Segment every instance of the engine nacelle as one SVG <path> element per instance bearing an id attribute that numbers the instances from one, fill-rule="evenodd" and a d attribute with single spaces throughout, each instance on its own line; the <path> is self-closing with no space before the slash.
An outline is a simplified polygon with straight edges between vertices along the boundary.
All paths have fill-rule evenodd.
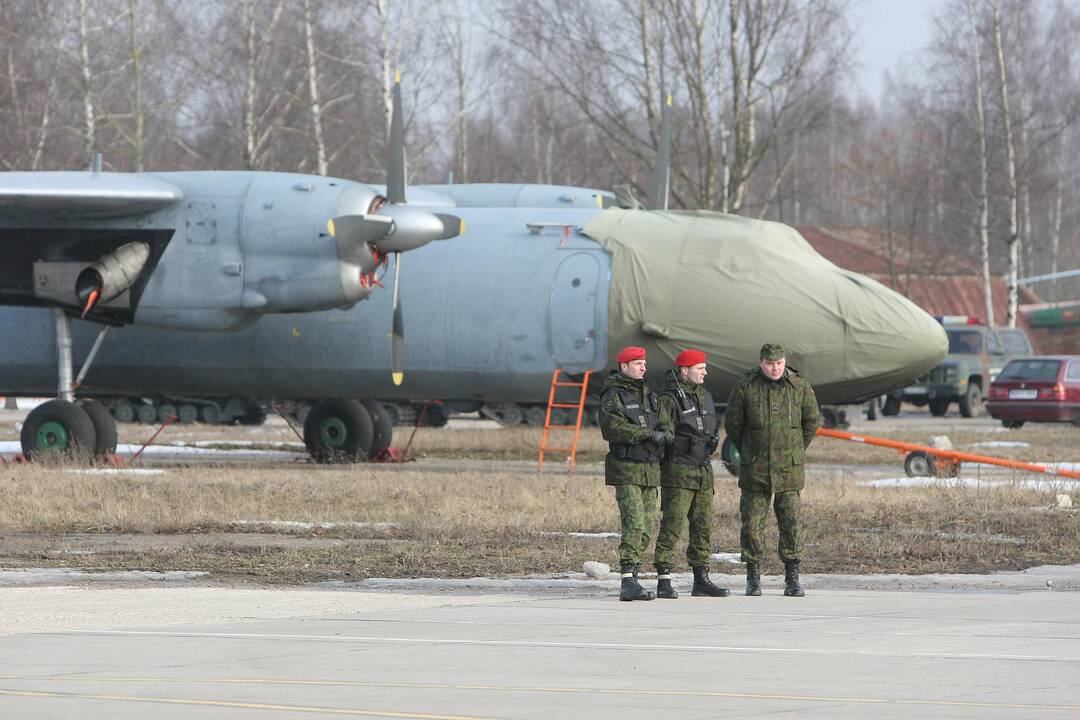
<path id="1" fill-rule="evenodd" d="M 121 246 L 81 271 L 76 279 L 75 294 L 80 303 L 85 304 L 96 289 L 99 295 L 95 302 L 107 303 L 132 287 L 145 267 L 150 256 L 150 248 L 146 243 L 132 242 Z"/>

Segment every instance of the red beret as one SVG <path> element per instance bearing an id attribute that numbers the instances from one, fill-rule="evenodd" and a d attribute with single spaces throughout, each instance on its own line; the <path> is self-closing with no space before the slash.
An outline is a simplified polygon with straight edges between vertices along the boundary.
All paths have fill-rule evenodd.
<path id="1" fill-rule="evenodd" d="M 706 357 L 704 352 L 696 349 L 687 349 L 678 354 L 675 360 L 675 364 L 680 367 L 688 367 L 706 362 Z"/>
<path id="2" fill-rule="evenodd" d="M 618 354 L 616 359 L 618 363 L 625 363 L 646 358 L 646 351 L 644 348 L 636 346 L 629 346 L 622 349 Z"/>

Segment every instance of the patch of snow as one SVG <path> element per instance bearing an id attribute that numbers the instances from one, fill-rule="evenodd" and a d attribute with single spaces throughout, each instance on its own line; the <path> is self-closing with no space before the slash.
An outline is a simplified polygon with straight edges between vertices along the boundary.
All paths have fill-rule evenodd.
<path id="1" fill-rule="evenodd" d="M 724 563 L 739 564 L 742 562 L 740 553 L 714 553 L 710 555 L 710 560 L 714 562 Z"/>
<path id="2" fill-rule="evenodd" d="M 366 529 L 385 530 L 400 529 L 400 525 L 396 523 L 384 522 L 317 522 L 270 520 L 235 520 L 228 524 L 235 527 L 252 527 L 309 531 L 313 530 L 348 529 Z"/>
<path id="3" fill-rule="evenodd" d="M 1010 486 L 1041 492 L 1072 491 L 1080 490 L 1080 481 L 1064 479 L 1008 479 L 996 480 L 973 478 L 899 477 L 897 478 L 883 478 L 856 482 L 860 486 L 877 488 L 914 487 L 945 487 L 987 489 Z"/>
<path id="4" fill-rule="evenodd" d="M 1030 443 L 1019 441 L 986 441 L 972 444 L 968 447 L 977 448 L 1027 448 L 1031 447 Z"/>
<path id="5" fill-rule="evenodd" d="M 583 573 L 590 578 L 597 579 L 602 579 L 607 577 L 611 570 L 608 564 L 595 561 L 586 561 L 583 565 Z"/>
<path id="6" fill-rule="evenodd" d="M 92 475 L 163 475 L 167 472 L 162 469 L 130 468 L 86 468 L 82 469 L 66 469 L 65 473 Z"/>
<path id="7" fill-rule="evenodd" d="M 210 573 L 199 571 L 175 571 L 161 572 L 139 571 L 89 572 L 81 570 L 62 568 L 27 568 L 25 569 L 0 569 L 0 587 L 80 582 L 104 582 L 137 581 L 172 582 L 190 580 L 208 576 Z"/>
<path id="8" fill-rule="evenodd" d="M 597 539 L 619 538 L 621 533 L 613 532 L 559 532 L 543 532 L 542 535 L 555 536 L 563 536 L 576 538 Z"/>

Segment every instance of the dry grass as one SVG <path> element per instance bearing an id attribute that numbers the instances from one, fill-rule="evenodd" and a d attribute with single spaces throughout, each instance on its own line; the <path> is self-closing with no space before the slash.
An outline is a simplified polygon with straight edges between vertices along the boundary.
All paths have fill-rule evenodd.
<path id="1" fill-rule="evenodd" d="M 51 547 L 62 533 L 140 533 L 146 544 L 138 551 L 69 555 L 14 548 L 15 543 L 0 543 L 0 564 L 159 569 L 210 569 L 216 578 L 288 582 L 384 576 L 460 576 L 568 571 L 593 558 L 615 563 L 617 540 L 568 538 L 569 531 L 601 532 L 617 530 L 618 518 L 611 491 L 598 476 L 521 475 L 498 471 L 457 473 L 368 467 L 338 468 L 178 468 L 159 476 L 89 476 L 57 468 L 9 466 L 0 468 L 0 533 L 32 534 Z M 1053 504 L 1053 495 L 1017 489 L 977 490 L 943 487 L 916 489 L 876 489 L 858 486 L 850 473 L 813 481 L 804 493 L 803 531 L 807 549 L 806 572 L 964 572 L 1021 568 L 1039 564 L 1080 562 L 1080 513 L 1039 510 Z M 311 537 L 346 538 L 347 542 L 308 543 L 303 547 L 246 546 L 222 542 L 215 534 L 233 529 L 231 521 L 269 519 L 333 523 L 393 523 L 391 528 L 344 527 L 304 533 Z M 738 551 L 738 491 L 731 479 L 721 476 L 715 503 L 714 551 Z M 155 533 L 189 535 L 184 543 L 155 544 Z M 775 523 L 769 520 L 769 547 L 777 545 Z"/>

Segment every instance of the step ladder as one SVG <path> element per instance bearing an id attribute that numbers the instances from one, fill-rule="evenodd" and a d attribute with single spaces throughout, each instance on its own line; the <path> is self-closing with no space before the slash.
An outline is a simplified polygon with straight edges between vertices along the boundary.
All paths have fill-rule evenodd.
<path id="1" fill-rule="evenodd" d="M 556 369 L 552 376 L 543 433 L 539 452 L 537 472 L 542 472 L 546 453 L 567 453 L 567 475 L 572 474 L 576 460 L 576 453 L 584 411 L 587 390 L 592 371 L 585 372 L 582 382 L 559 381 L 563 370 Z M 551 430 L 564 431 L 573 430 L 573 437 L 569 447 L 558 447 L 549 445 Z M 576 419 L 573 425 L 561 424 L 552 424 L 552 416 L 555 409 L 576 410 Z M 566 402 L 558 399 L 558 388 L 579 388 L 577 402 Z"/>

